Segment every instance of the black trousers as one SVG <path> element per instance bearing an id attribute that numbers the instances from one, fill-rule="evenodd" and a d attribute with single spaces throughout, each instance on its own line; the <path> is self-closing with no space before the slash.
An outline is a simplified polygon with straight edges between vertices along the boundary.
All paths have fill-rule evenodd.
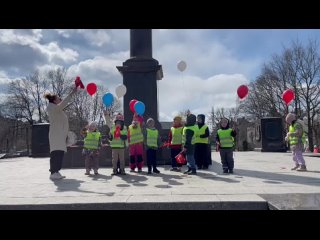
<path id="1" fill-rule="evenodd" d="M 195 151 L 194 155 L 196 164 L 198 167 L 208 167 L 208 144 L 200 143 L 196 143 L 195 146 Z"/>
<path id="2" fill-rule="evenodd" d="M 157 160 L 156 158 L 157 150 L 149 148 L 148 148 L 146 152 L 147 154 L 147 163 L 148 169 L 151 169 L 152 166 L 154 170 L 155 168 L 156 170 L 157 164 Z"/>
<path id="3" fill-rule="evenodd" d="M 54 151 L 53 150 L 50 154 L 50 167 L 49 172 L 50 170 L 51 174 L 55 173 L 61 170 L 62 166 L 62 163 L 64 155 L 64 151 L 58 150 Z"/>

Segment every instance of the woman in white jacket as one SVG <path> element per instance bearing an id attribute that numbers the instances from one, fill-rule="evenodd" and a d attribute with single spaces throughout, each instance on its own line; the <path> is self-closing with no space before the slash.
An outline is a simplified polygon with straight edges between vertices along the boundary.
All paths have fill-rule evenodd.
<path id="1" fill-rule="evenodd" d="M 66 142 L 69 129 L 69 125 L 67 116 L 64 111 L 71 99 L 73 94 L 78 90 L 76 86 L 67 97 L 63 100 L 55 94 L 51 94 L 49 93 L 45 94 L 45 98 L 48 99 L 49 103 L 47 109 L 50 125 L 49 133 L 50 153 L 50 171 L 51 173 L 50 178 L 51 180 L 66 178 L 63 176 L 59 173 L 62 167 L 62 163 L 64 155 L 64 152 L 67 152 Z"/>

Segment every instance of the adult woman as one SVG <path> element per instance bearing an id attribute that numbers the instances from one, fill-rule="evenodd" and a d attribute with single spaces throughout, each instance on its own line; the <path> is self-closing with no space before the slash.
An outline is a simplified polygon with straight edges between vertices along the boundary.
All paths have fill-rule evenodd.
<path id="1" fill-rule="evenodd" d="M 66 140 L 69 129 L 69 125 L 67 116 L 64 112 L 64 110 L 67 106 L 71 99 L 73 94 L 78 90 L 76 86 L 67 97 L 63 100 L 55 94 L 51 94 L 49 93 L 45 94 L 45 98 L 48 99 L 49 103 L 47 109 L 50 125 L 49 135 L 50 151 L 50 173 L 51 171 L 50 179 L 54 180 L 59 179 L 65 178 L 65 176 L 62 176 L 59 172 L 62 167 L 62 163 L 64 155 L 64 152 L 67 152 Z"/>

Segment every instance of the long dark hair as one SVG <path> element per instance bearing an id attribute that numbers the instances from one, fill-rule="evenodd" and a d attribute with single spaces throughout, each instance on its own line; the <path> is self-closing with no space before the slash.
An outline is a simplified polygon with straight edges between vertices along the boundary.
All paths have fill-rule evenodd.
<path id="1" fill-rule="evenodd" d="M 44 98 L 46 98 L 50 103 L 54 103 L 55 98 L 56 100 L 57 95 L 56 94 L 46 93 L 45 95 L 44 93 Z"/>

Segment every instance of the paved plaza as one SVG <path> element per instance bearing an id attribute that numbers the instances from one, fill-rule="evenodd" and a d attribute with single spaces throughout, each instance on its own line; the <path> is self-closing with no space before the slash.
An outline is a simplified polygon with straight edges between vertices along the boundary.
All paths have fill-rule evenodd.
<path id="1" fill-rule="evenodd" d="M 111 176 L 112 168 L 101 168 L 98 176 L 90 176 L 84 175 L 85 170 L 77 168 L 71 169 L 62 169 L 61 173 L 67 177 L 66 179 L 53 181 L 49 179 L 49 158 L 34 158 L 24 157 L 0 159 L 0 209 L 129 209 L 193 209 L 197 210 L 218 209 L 226 210 L 233 209 L 320 209 L 320 158 L 312 153 L 305 156 L 308 172 L 291 171 L 293 164 L 290 153 L 235 152 L 235 167 L 234 174 L 223 174 L 221 168 L 220 157 L 217 152 L 212 152 L 213 163 L 208 170 L 199 170 L 196 176 L 188 176 L 181 173 L 169 171 L 170 166 L 159 165 L 160 174 L 147 175 L 145 166 L 142 173 L 132 173 L 127 170 L 127 176 Z"/>

